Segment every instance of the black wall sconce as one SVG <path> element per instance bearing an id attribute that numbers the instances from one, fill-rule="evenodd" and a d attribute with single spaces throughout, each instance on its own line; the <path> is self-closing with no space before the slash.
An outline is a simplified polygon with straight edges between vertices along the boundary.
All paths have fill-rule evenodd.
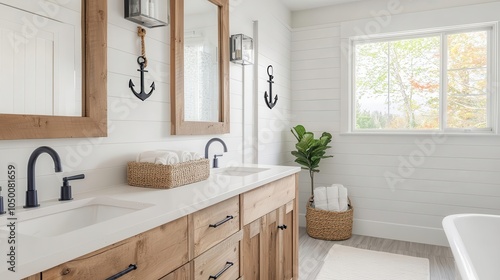
<path id="1" fill-rule="evenodd" d="M 165 0 L 124 0 L 125 15 L 124 17 L 129 20 L 149 28 L 159 27 L 168 25 L 169 21 L 169 1 Z"/>
<path id="2" fill-rule="evenodd" d="M 254 62 L 254 52 L 253 39 L 250 37 L 243 34 L 238 34 L 230 36 L 230 61 L 234 63 L 245 65 L 252 65 Z"/>

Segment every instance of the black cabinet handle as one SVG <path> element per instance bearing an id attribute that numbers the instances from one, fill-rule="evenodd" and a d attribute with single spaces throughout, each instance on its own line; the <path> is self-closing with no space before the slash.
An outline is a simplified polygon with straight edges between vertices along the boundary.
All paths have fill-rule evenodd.
<path id="1" fill-rule="evenodd" d="M 130 264 L 129 267 L 122 271 L 106 279 L 107 280 L 114 280 L 119 278 L 132 271 L 137 269 L 137 266 L 134 264 Z"/>
<path id="2" fill-rule="evenodd" d="M 287 225 L 283 224 L 285 225 L 278 226 L 279 229 L 283 230 L 287 229 Z"/>
<path id="3" fill-rule="evenodd" d="M 226 264 L 224 268 L 214 276 L 210 276 L 209 279 L 209 280 L 212 279 L 217 279 L 219 277 L 232 266 L 235 264 L 232 262 L 226 262 Z"/>
<path id="4" fill-rule="evenodd" d="M 234 218 L 233 216 L 227 216 L 226 218 L 221 221 L 218 222 L 214 224 L 210 224 L 209 227 L 217 228 L 219 226 L 225 223 Z"/>

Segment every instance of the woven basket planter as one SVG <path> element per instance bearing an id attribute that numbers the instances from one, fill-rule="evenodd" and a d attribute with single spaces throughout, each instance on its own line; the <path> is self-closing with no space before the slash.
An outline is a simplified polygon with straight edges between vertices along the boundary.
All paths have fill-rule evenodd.
<path id="1" fill-rule="evenodd" d="M 127 166 L 127 176 L 128 184 L 132 186 L 152 188 L 163 189 L 173 188 L 192 183 L 205 180 L 209 177 L 210 173 L 209 159 L 200 159 L 171 165 L 166 165 L 142 162 L 129 162 Z"/>
<path id="2" fill-rule="evenodd" d="M 343 212 L 336 212 L 317 209 L 312 207 L 313 197 L 311 197 L 307 203 L 306 214 L 306 228 L 308 235 L 316 239 L 329 240 L 344 240 L 348 239 L 352 236 L 353 214 L 353 209 L 350 199 L 349 201 L 348 210 Z"/>

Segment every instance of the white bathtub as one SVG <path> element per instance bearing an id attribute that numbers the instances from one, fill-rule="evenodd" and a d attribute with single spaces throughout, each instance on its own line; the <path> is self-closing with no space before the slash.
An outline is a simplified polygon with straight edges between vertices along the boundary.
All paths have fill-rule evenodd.
<path id="1" fill-rule="evenodd" d="M 473 214 L 458 214 L 445 217 L 443 221 L 443 226 L 457 265 L 458 269 L 463 280 L 496 280 L 500 279 L 500 216 L 495 215 Z"/>

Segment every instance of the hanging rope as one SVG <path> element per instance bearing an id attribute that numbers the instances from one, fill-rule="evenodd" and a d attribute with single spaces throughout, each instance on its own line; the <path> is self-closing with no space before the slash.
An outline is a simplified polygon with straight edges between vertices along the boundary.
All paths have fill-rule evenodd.
<path id="1" fill-rule="evenodd" d="M 138 36 L 141 37 L 141 55 L 144 59 L 144 68 L 147 67 L 147 63 L 148 63 L 146 56 L 145 43 L 145 39 L 144 39 L 146 34 L 146 30 L 143 28 L 139 26 L 138 27 Z"/>

